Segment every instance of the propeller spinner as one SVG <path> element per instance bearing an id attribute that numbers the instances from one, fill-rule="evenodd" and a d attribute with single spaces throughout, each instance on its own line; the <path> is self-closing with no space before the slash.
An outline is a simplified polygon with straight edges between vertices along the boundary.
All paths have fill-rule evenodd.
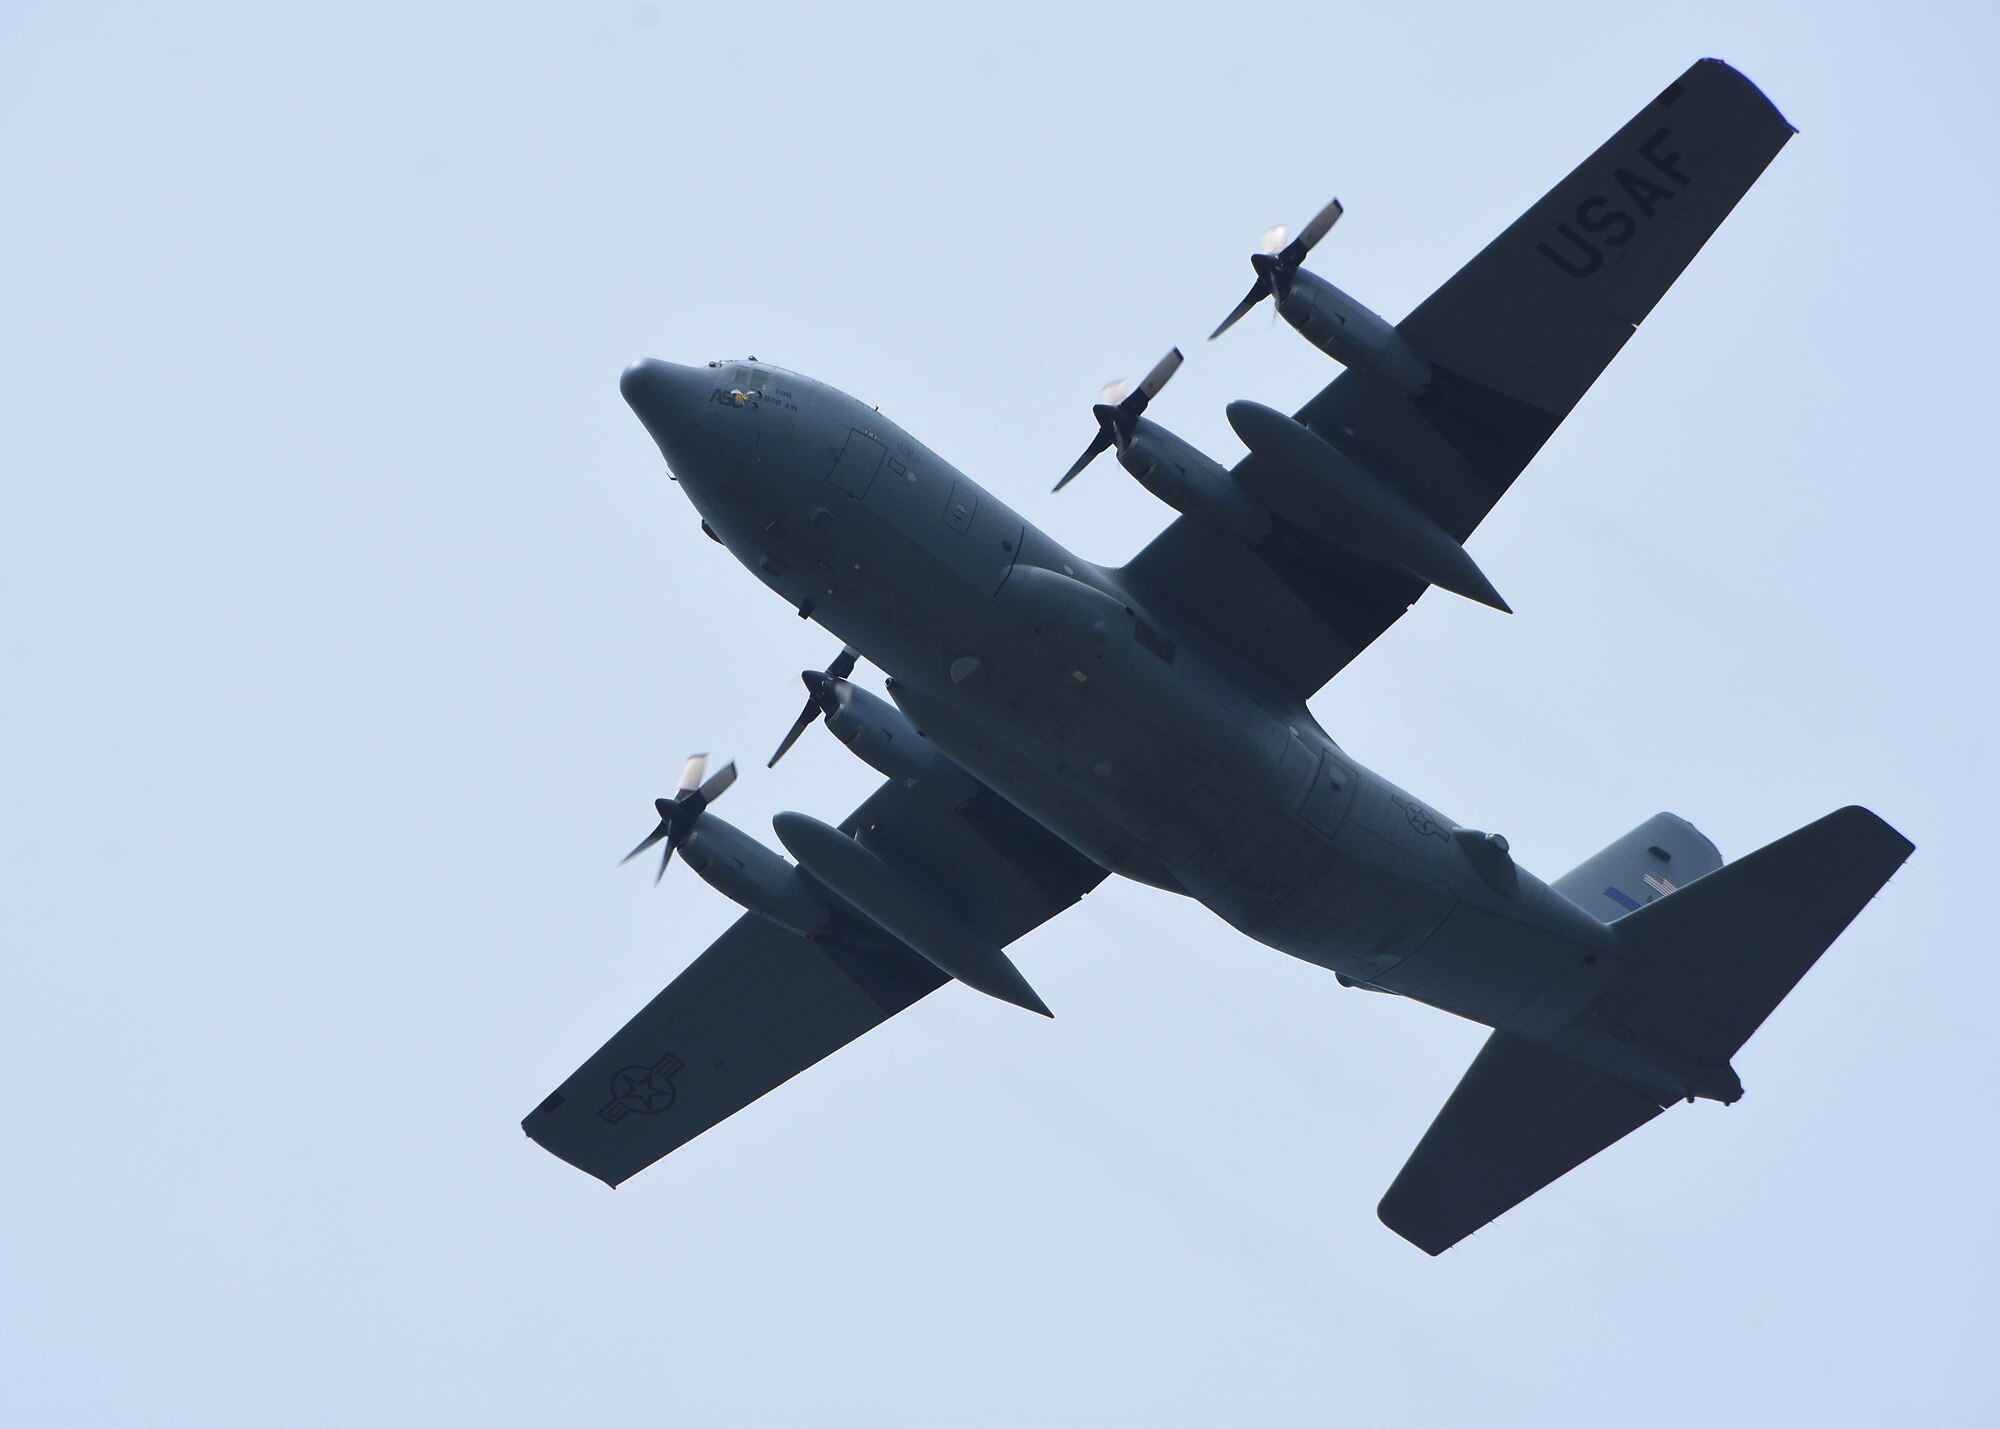
<path id="1" fill-rule="evenodd" d="M 622 866 L 664 839 L 665 846 L 655 884 L 660 882 L 675 851 L 692 832 L 703 811 L 736 780 L 736 772 L 733 760 L 704 782 L 707 754 L 695 754 L 685 762 L 675 799 L 660 798 L 653 801 L 660 820 L 657 827 L 621 860 Z"/>
<path id="2" fill-rule="evenodd" d="M 1210 335 L 1211 342 L 1234 324 L 1267 295 L 1281 303 L 1289 291 L 1292 275 L 1297 272 L 1307 254 L 1332 228 L 1343 214 L 1342 206 L 1337 197 L 1323 208 L 1296 237 L 1286 242 L 1287 231 L 1282 226 L 1266 231 L 1260 251 L 1250 258 L 1258 277 L 1249 292 Z"/>
<path id="3" fill-rule="evenodd" d="M 1121 379 L 1103 389 L 1093 411 L 1099 429 L 1084 452 L 1055 485 L 1053 491 L 1059 491 L 1104 451 L 1115 445 L 1122 450 L 1131 437 L 1138 419 L 1184 360 L 1177 346 L 1160 360 L 1141 382 L 1137 390 L 1126 396 L 1126 383 Z"/>

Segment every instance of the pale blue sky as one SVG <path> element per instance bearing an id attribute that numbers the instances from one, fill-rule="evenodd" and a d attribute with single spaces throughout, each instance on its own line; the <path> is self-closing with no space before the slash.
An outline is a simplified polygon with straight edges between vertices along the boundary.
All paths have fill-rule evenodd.
<path id="1" fill-rule="evenodd" d="M 0 19 L 0 407 L 11 518 L 0 526 L 7 739 L 0 1065 L 13 1092 L 0 1217 L 0 1414 L 17 1423 L 1340 1424 L 1992 1423 L 1997 1417 L 1994 1174 L 1993 704 L 1995 28 L 1988 6 L 1016 6 L 974 22 L 950 8 L 792 5 L 74 6 L 15 2 Z M 1053 1023 L 950 987 L 613 1194 L 527 1143 L 517 1119 L 734 916 L 697 879 L 614 869 L 691 749 L 740 759 L 725 816 L 763 836 L 776 809 L 843 815 L 875 778 L 819 732 L 770 775 L 760 767 L 832 647 L 707 541 L 616 391 L 625 361 L 757 353 L 866 397 L 1076 550 L 1107 561 L 1134 551 L 1170 514 L 1105 461 L 1057 499 L 1046 490 L 1086 439 L 1096 388 L 1181 342 L 1191 359 L 1153 414 L 1227 460 L 1226 400 L 1298 403 L 1334 369 L 1262 314 L 1210 346 L 1260 231 L 1340 194 L 1349 212 L 1313 266 L 1397 318 L 1696 57 L 1734 62 L 1803 130 L 1472 542 L 1516 616 L 1433 595 L 1314 703 L 1350 752 L 1554 876 L 1658 808 L 1687 815 L 1735 857 L 1845 802 L 1867 802 L 1917 842 L 1917 856 L 1738 1059 L 1746 1101 L 1678 1109 L 1436 1262 L 1381 1229 L 1372 1208 L 1479 1044 L 1481 1030 L 1418 1006 L 1351 993 L 1164 894 L 1110 885 L 1016 949 Z"/>

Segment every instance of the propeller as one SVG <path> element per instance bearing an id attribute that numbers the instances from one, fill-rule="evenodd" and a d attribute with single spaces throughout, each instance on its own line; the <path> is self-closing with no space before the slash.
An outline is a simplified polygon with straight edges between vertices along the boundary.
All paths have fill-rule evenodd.
<path id="1" fill-rule="evenodd" d="M 664 839 L 666 845 L 655 881 L 656 885 L 661 881 L 675 851 L 691 833 L 703 811 L 733 783 L 737 777 L 733 760 L 704 782 L 707 754 L 695 754 L 685 761 L 675 799 L 658 798 L 653 802 L 660 820 L 657 827 L 621 860 L 622 866 Z"/>
<path id="2" fill-rule="evenodd" d="M 1252 255 L 1250 262 L 1258 275 L 1249 292 L 1210 335 L 1211 342 L 1233 325 L 1267 295 L 1281 303 L 1290 290 L 1291 280 L 1309 252 L 1332 228 L 1343 214 L 1342 205 L 1336 197 L 1323 208 L 1296 237 L 1287 242 L 1287 230 L 1281 226 L 1266 231 L 1258 253 Z"/>
<path id="3" fill-rule="evenodd" d="M 850 648 L 843 647 L 836 659 L 823 671 L 802 671 L 801 676 L 809 697 L 805 707 L 767 764 L 771 769 L 792 747 L 817 717 L 832 711 L 833 685 L 851 674 L 859 655 Z"/>
<path id="4" fill-rule="evenodd" d="M 1156 364 L 1134 391 L 1127 395 L 1127 385 L 1122 379 L 1108 385 L 1101 391 L 1092 411 L 1098 423 L 1098 431 L 1084 452 L 1055 485 L 1053 491 L 1059 491 L 1100 454 L 1115 444 L 1122 450 L 1131 437 L 1138 419 L 1184 360 L 1177 346 Z"/>

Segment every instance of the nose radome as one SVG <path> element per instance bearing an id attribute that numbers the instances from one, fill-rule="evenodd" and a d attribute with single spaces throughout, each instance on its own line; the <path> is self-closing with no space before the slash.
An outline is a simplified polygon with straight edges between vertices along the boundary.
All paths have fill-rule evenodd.
<path id="1" fill-rule="evenodd" d="M 686 475 L 714 454 L 713 444 L 703 432 L 703 407 L 710 397 L 711 375 L 702 369 L 642 358 L 627 366 L 620 379 L 620 392 L 654 440 L 676 475 Z"/>
<path id="2" fill-rule="evenodd" d="M 620 392 L 630 406 L 637 410 L 649 386 L 652 370 L 662 365 L 651 359 L 642 358 L 632 361 L 624 370 L 620 379 Z"/>
<path id="3" fill-rule="evenodd" d="M 649 430 L 660 419 L 684 421 L 693 414 L 690 409 L 699 395 L 705 395 L 706 384 L 702 379 L 702 370 L 642 357 L 628 365 L 620 379 L 620 393 Z"/>

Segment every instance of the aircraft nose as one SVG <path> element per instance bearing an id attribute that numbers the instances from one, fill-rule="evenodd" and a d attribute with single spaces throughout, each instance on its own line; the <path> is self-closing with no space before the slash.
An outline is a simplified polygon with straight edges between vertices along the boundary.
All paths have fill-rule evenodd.
<path id="1" fill-rule="evenodd" d="M 689 476 L 715 456 L 715 449 L 704 430 L 704 408 L 710 399 L 714 375 L 702 369 L 642 358 L 630 364 L 621 375 L 620 392 L 654 440 L 676 475 Z"/>

